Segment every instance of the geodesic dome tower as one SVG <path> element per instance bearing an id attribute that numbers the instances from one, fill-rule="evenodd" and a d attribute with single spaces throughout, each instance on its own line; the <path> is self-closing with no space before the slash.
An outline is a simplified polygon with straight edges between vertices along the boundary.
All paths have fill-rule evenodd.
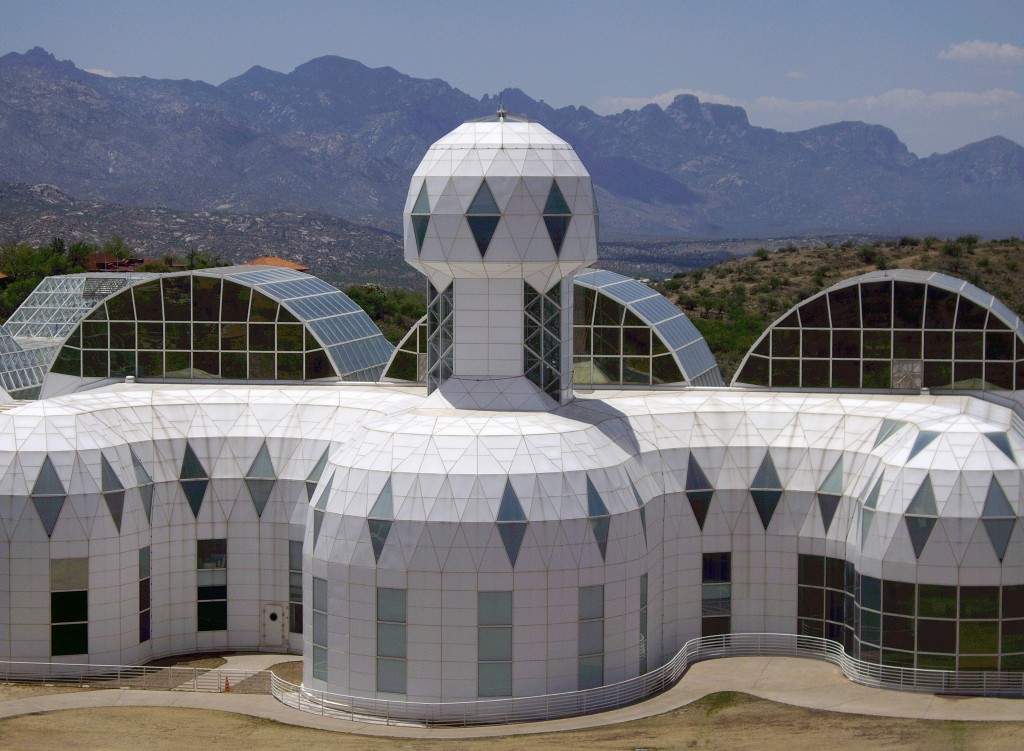
<path id="1" fill-rule="evenodd" d="M 570 145 L 539 124 L 507 115 L 502 109 L 496 116 L 466 123 L 433 144 L 413 175 L 404 214 L 405 259 L 428 277 L 430 285 L 428 391 L 439 390 L 453 406 L 487 406 L 508 409 L 553 407 L 542 394 L 561 404 L 571 400 L 572 275 L 597 261 L 597 212 L 591 178 Z"/>

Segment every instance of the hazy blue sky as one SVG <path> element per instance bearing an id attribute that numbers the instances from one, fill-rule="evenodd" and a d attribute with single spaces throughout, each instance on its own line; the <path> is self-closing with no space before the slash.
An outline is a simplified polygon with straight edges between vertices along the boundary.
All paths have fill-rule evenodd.
<path id="1" fill-rule="evenodd" d="M 792 131 L 844 119 L 880 123 L 893 128 L 914 153 L 944 152 L 992 135 L 1004 135 L 1024 145 L 1024 2 L 1020 0 L 859 0 L 855 2 L 626 2 L 534 0 L 425 2 L 416 0 L 249 2 L 220 1 L 0 0 L 0 54 L 40 46 L 82 68 L 122 75 L 198 79 L 217 84 L 257 64 L 286 73 L 313 57 L 330 54 L 356 59 L 372 67 L 390 66 L 415 77 L 440 78 L 476 97 L 514 86 L 554 106 L 585 105 L 605 114 L 651 102 L 667 104 L 675 93 L 692 92 L 704 100 L 741 104 L 754 124 Z"/>

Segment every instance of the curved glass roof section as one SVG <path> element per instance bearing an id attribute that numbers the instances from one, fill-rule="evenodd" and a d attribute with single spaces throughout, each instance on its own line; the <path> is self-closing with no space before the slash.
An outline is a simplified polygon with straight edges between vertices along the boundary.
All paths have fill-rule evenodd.
<path id="1" fill-rule="evenodd" d="M 318 278 L 291 269 L 239 266 L 160 274 L 118 276 L 120 287 L 92 302 L 92 306 L 68 332 L 50 372 L 89 380 L 136 375 L 141 378 L 272 380 L 310 380 L 327 377 L 366 382 L 378 379 L 393 349 L 366 313 L 339 290 Z"/>
<path id="2" fill-rule="evenodd" d="M 574 277 L 574 384 L 587 387 L 674 384 L 686 383 L 705 386 L 724 386 L 717 364 L 704 339 L 685 315 L 668 300 L 650 288 L 628 277 L 607 271 L 589 271 Z M 413 326 L 398 346 L 384 373 L 387 378 L 422 383 L 426 380 L 427 326 L 425 317 Z"/>
<path id="3" fill-rule="evenodd" d="M 803 301 L 775 321 L 754 344 L 739 367 L 731 384 L 785 389 L 840 390 L 940 390 L 1008 392 L 1024 388 L 1024 323 L 1005 304 L 968 282 L 939 273 L 903 269 L 873 272 L 839 283 Z"/>
<path id="4" fill-rule="evenodd" d="M 634 279 L 605 270 L 583 272 L 574 278 L 574 384 L 595 386 L 614 385 L 653 385 L 685 382 L 697 386 L 724 386 L 717 363 L 706 342 L 689 318 L 665 297 Z"/>

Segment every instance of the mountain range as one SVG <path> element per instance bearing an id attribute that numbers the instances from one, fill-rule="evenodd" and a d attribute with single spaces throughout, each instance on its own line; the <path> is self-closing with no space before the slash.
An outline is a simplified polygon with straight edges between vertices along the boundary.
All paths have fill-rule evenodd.
<path id="1" fill-rule="evenodd" d="M 595 179 L 605 238 L 672 237 L 706 238 L 786 236 L 837 233 L 1024 234 L 1024 147 L 995 136 L 946 154 L 917 158 L 889 128 L 857 122 L 842 122 L 798 132 L 781 132 L 751 125 L 743 109 L 680 96 L 665 108 L 653 105 L 604 117 L 584 107 L 553 108 L 515 88 L 477 99 L 438 79 L 426 80 L 332 56 L 314 59 L 285 74 L 257 66 L 217 86 L 198 81 L 96 76 L 39 48 L 0 57 L 0 182 L 55 185 L 70 196 L 92 202 L 209 213 L 312 212 L 396 232 L 411 173 L 429 145 L 463 120 L 494 114 L 499 105 L 538 121 L 574 145 Z"/>

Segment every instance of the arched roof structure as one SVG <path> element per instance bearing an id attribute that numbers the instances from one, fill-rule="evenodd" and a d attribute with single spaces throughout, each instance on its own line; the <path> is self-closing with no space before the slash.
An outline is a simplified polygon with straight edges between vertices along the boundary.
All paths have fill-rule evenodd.
<path id="1" fill-rule="evenodd" d="M 731 385 L 761 386 L 775 389 L 850 390 L 937 390 L 1011 392 L 1024 388 L 1024 322 L 998 299 L 967 282 L 940 273 L 901 269 L 873 272 L 838 283 L 798 304 L 773 323 L 753 345 L 738 369 Z"/>
<path id="2" fill-rule="evenodd" d="M 377 380 L 393 349 L 366 313 L 343 293 L 323 280 L 290 269 L 236 266 L 155 275 L 145 274 L 126 276 L 102 275 L 107 280 L 120 282 L 113 290 L 90 299 L 91 308 L 75 307 L 78 321 L 52 323 L 63 335 L 59 350 L 42 386 L 42 396 L 65 393 L 110 379 L 133 375 L 140 378 L 197 380 L 302 381 L 329 378 L 357 381 Z M 53 319 L 43 299 L 34 318 Z M 85 275 L 83 293 L 97 275 Z"/>

